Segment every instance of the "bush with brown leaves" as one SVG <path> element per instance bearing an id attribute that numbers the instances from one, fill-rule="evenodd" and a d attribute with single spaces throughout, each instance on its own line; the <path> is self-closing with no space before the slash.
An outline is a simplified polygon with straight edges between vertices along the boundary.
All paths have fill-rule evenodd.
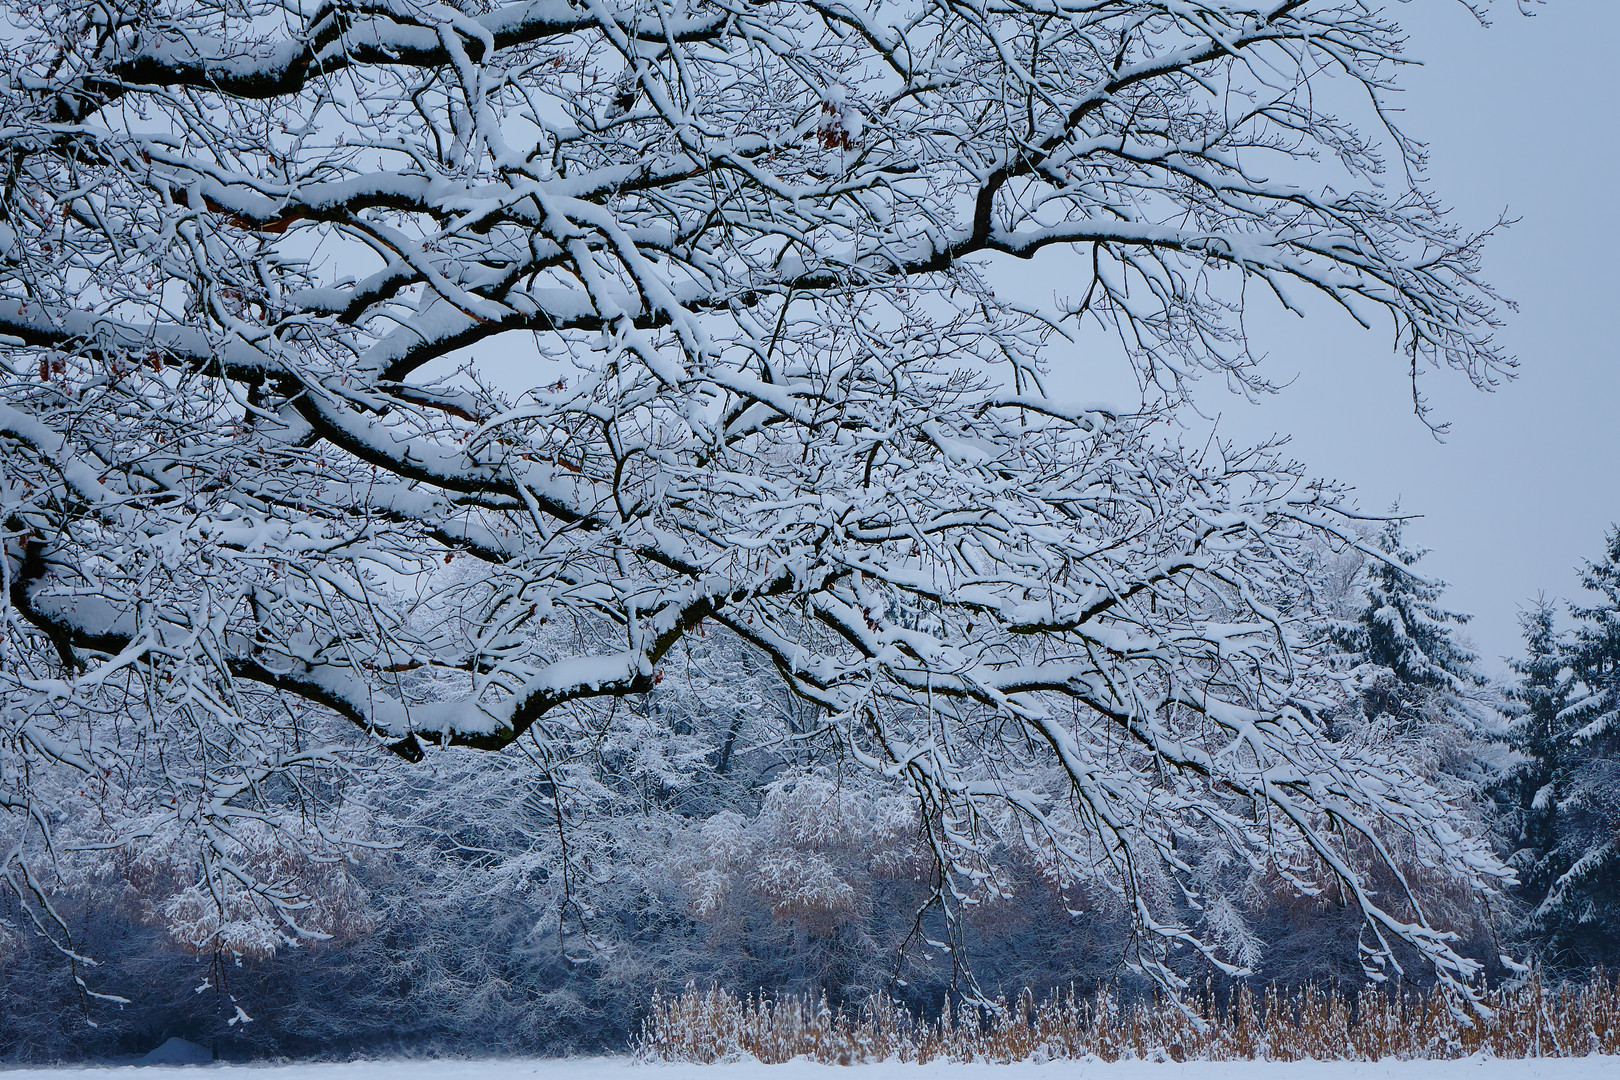
<path id="1" fill-rule="evenodd" d="M 1315 986 L 1286 991 L 1273 987 L 1258 995 L 1242 987 L 1221 1006 L 1207 992 L 1199 1001 L 1156 997 L 1128 1006 L 1108 987 L 1088 996 L 1071 989 L 1038 1002 L 1027 992 L 1015 1002 L 944 1010 L 936 1020 L 921 1019 L 888 997 L 876 997 L 854 1013 L 796 996 L 735 996 L 719 988 L 653 1000 L 638 1048 L 649 1059 L 709 1063 L 740 1058 L 775 1064 L 799 1058 L 829 1065 L 885 1060 L 995 1062 L 1062 1059 L 1141 1060 L 1306 1060 L 1453 1059 L 1481 1053 L 1500 1058 L 1565 1057 L 1620 1053 L 1620 986 L 1598 973 L 1585 985 L 1546 986 L 1537 978 L 1484 991 L 1473 1004 L 1440 987 L 1424 993 L 1369 989 L 1353 996 Z"/>

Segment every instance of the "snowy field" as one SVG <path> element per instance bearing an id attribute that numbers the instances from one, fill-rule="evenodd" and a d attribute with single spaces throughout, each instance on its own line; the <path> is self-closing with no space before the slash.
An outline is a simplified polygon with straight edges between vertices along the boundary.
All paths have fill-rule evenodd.
<path id="1" fill-rule="evenodd" d="M 891 1063 L 844 1068 L 800 1062 L 769 1066 L 753 1063 L 710 1065 L 643 1063 L 624 1058 L 597 1058 L 443 1061 L 381 1061 L 332 1064 L 74 1069 L 0 1070 L 0 1080 L 37 1080 L 51 1074 L 90 1073 L 133 1080 L 196 1080 L 200 1068 L 219 1080 L 752 1080 L 830 1080 L 856 1072 L 864 1080 L 974 1080 L 987 1076 L 1017 1080 L 1294 1080 L 1305 1074 L 1312 1080 L 1611 1080 L 1620 1076 L 1620 1056 L 1583 1058 L 1514 1060 L 1475 1058 L 1454 1061 L 1165 1063 L 1078 1061 L 1000 1065 L 941 1063 L 918 1065 Z"/>

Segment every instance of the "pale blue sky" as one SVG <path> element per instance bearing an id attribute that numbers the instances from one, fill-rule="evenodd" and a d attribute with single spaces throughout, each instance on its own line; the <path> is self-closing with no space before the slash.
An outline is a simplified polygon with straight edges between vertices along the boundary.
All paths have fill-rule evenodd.
<path id="1" fill-rule="evenodd" d="M 1238 435 L 1290 432 L 1296 454 L 1314 470 L 1356 485 L 1366 508 L 1380 509 L 1398 495 L 1405 510 L 1425 515 L 1409 528 L 1409 537 L 1433 549 L 1423 568 L 1451 582 L 1452 605 L 1475 614 L 1471 633 L 1493 669 L 1518 645 L 1516 609 L 1540 590 L 1566 598 L 1578 591 L 1577 563 L 1598 553 L 1607 524 L 1620 519 L 1620 366 L 1614 331 L 1620 285 L 1616 166 L 1620 164 L 1620 68 L 1612 52 L 1620 37 L 1620 4 L 1612 0 L 1552 0 L 1527 19 L 1499 0 L 1492 28 L 1480 29 L 1461 4 L 1422 0 L 1395 6 L 1412 34 L 1411 49 L 1426 65 L 1405 74 L 1407 128 L 1430 143 L 1432 181 L 1467 226 L 1485 225 L 1503 208 L 1523 220 L 1490 244 L 1485 263 L 1488 280 L 1518 304 L 1499 336 L 1521 360 L 1520 378 L 1490 394 L 1477 393 L 1460 377 L 1437 372 L 1422 380 L 1439 418 L 1452 423 L 1446 442 L 1437 443 L 1411 414 L 1409 388 L 1386 331 L 1362 332 L 1341 317 L 1265 320 L 1262 333 L 1277 375 L 1298 371 L 1297 383 L 1259 407 L 1224 402 L 1227 430 Z"/>

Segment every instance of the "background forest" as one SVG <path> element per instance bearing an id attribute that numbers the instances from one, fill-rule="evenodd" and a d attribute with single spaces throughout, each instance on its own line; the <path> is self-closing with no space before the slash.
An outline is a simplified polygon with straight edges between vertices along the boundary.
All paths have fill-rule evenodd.
<path id="1" fill-rule="evenodd" d="M 651 693 L 609 706 L 624 711 L 610 738 L 546 762 L 520 742 L 499 755 L 450 747 L 413 766 L 382 752 L 347 759 L 332 792 L 369 846 L 292 846 L 266 829 L 253 850 L 312 897 L 295 934 L 249 907 L 231 913 L 190 884 L 185 852 L 154 836 L 136 851 L 98 847 L 96 800 L 86 791 L 64 792 L 54 876 L 31 882 L 72 932 L 54 935 L 14 893 L 0 894 L 0 1054 L 23 1061 L 130 1054 L 176 1034 L 236 1056 L 391 1052 L 525 1053 L 624 1047 L 635 1034 L 654 989 L 669 993 L 691 983 L 825 995 L 834 1004 L 886 993 L 926 1013 L 952 994 L 1141 982 L 1116 894 L 1052 876 L 1033 853 L 1002 850 L 1003 893 L 967 907 L 959 923 L 947 926 L 930 906 L 937 886 L 912 803 L 794 747 L 809 723 L 745 644 L 718 632 L 694 636 L 668 658 Z M 1523 613 L 1525 648 L 1506 684 L 1482 676 L 1466 642 L 1466 616 L 1449 610 L 1397 517 L 1368 535 L 1381 560 L 1352 549 L 1315 551 L 1309 619 L 1332 651 L 1338 694 L 1322 717 L 1332 739 L 1383 743 L 1414 762 L 1451 798 L 1459 828 L 1484 830 L 1519 880 L 1485 902 L 1430 878 L 1425 903 L 1465 936 L 1460 949 L 1506 980 L 1533 963 L 1549 981 L 1576 980 L 1620 959 L 1620 529 L 1585 569 L 1586 594 L 1567 604 L 1544 599 Z M 1362 986 L 1367 976 L 1362 915 L 1331 887 L 1303 897 L 1284 882 L 1288 867 L 1246 863 L 1214 848 L 1188 856 L 1206 899 L 1183 898 L 1184 915 L 1247 970 L 1223 974 L 1190 948 L 1171 963 L 1192 981 Z M 1431 976 L 1416 964 L 1397 977 L 1425 985 Z"/>

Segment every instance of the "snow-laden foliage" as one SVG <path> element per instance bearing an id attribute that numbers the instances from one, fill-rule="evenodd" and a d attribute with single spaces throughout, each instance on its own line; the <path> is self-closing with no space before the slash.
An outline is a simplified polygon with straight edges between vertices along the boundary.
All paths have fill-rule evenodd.
<path id="1" fill-rule="evenodd" d="M 1346 706 L 1335 710 L 1335 731 L 1345 724 L 1388 726 L 1390 737 L 1403 741 L 1426 774 L 1457 794 L 1476 801 L 1512 762 L 1502 739 L 1506 729 L 1500 694 L 1476 666 L 1478 658 L 1461 635 L 1471 616 L 1450 610 L 1442 602 L 1447 583 L 1421 576 L 1418 564 L 1427 552 L 1404 544 L 1402 520 L 1394 517 L 1383 525 L 1373 544 L 1373 557 L 1354 551 L 1359 564 L 1348 579 L 1351 595 L 1323 614 L 1344 671 Z M 1329 584 L 1336 584 L 1337 567 L 1326 567 Z"/>
<path id="2" fill-rule="evenodd" d="M 1268 452 L 1180 452 L 1150 417 L 1051 400 L 1039 347 L 1089 320 L 1116 333 L 1144 379 L 1173 395 L 1204 368 L 1257 383 L 1240 329 L 1244 292 L 1324 294 L 1361 319 L 1390 318 L 1411 356 L 1490 381 L 1508 362 L 1489 341 L 1492 297 L 1476 278 L 1477 237 L 1459 234 L 1420 185 L 1421 149 L 1388 123 L 1402 34 L 1362 0 L 997 0 L 991 4 L 706 0 L 526 0 L 489 6 L 405 1 L 299 3 L 11 3 L 0 139 L 0 512 L 5 526 L 5 636 L 0 668 L 0 799 L 48 843 L 53 817 L 40 777 L 68 773 L 106 809 L 112 843 L 174 827 L 196 844 L 199 891 L 244 890 L 293 938 L 306 933 L 295 880 L 256 870 L 247 823 L 339 843 L 347 748 L 376 739 L 415 760 L 435 746 L 526 747 L 549 769 L 608 739 L 663 755 L 673 774 L 719 763 L 682 754 L 677 725 L 631 704 L 659 686 L 673 650 L 700 632 L 729 636 L 770 666 L 802 722 L 782 736 L 799 754 L 837 757 L 913 800 L 947 913 L 1005 892 L 995 852 L 1019 844 L 1054 881 L 1104 889 L 1129 913 L 1147 967 L 1171 944 L 1205 947 L 1176 906 L 1197 896 L 1184 850 L 1222 846 L 1309 890 L 1336 876 L 1367 921 L 1370 956 L 1403 939 L 1450 976 L 1470 973 L 1408 888 L 1371 892 L 1347 848 L 1396 836 L 1439 874 L 1485 889 L 1502 871 L 1436 792 L 1377 746 L 1330 742 L 1313 712 L 1318 664 L 1293 627 L 1300 551 L 1336 522 L 1333 497 Z M 990 262 L 1068 248 L 1061 310 L 1038 315 L 994 292 Z M 518 385 L 481 368 L 499 348 Z M 22 847 L 7 870 L 28 891 Z"/>
<path id="3" fill-rule="evenodd" d="M 1605 538 L 1604 550 L 1598 561 L 1585 563 L 1581 577 L 1583 587 L 1591 598 L 1587 604 L 1571 604 L 1571 612 L 1577 623 L 1569 657 L 1583 689 L 1570 701 L 1569 712 L 1575 740 L 1613 746 L 1620 742 L 1615 730 L 1620 724 L 1620 527 L 1611 527 Z"/>
<path id="4" fill-rule="evenodd" d="M 1558 631 L 1552 606 L 1543 600 L 1522 617 L 1527 656 L 1514 666 L 1521 678 L 1515 695 L 1522 709 L 1515 726 L 1516 745 L 1525 757 L 1506 786 L 1517 830 L 1514 860 L 1521 865 L 1521 896 L 1528 906 L 1527 937 L 1549 966 L 1570 971 L 1614 963 L 1620 956 L 1616 946 L 1620 929 L 1620 732 L 1615 723 L 1620 706 L 1620 529 L 1610 528 L 1602 557 L 1585 565 L 1581 579 L 1590 599 L 1569 605 L 1576 622 L 1573 634 Z"/>
<path id="5" fill-rule="evenodd" d="M 1519 677 L 1509 696 L 1516 710 L 1510 733 L 1512 744 L 1523 756 L 1502 784 L 1513 861 L 1518 871 L 1520 896 L 1533 908 L 1543 902 L 1559 873 L 1555 852 L 1559 849 L 1558 808 L 1566 791 L 1570 736 L 1565 713 L 1574 684 L 1565 636 L 1556 629 L 1556 609 L 1543 597 L 1534 606 L 1519 614 L 1526 655 L 1513 661 L 1513 670 Z"/>
<path id="6" fill-rule="evenodd" d="M 1446 584 L 1420 577 L 1415 567 L 1428 551 L 1406 547 L 1402 540 L 1403 522 L 1394 517 L 1384 525 L 1376 544 L 1381 557 L 1364 566 L 1364 598 L 1353 619 L 1342 621 L 1333 634 L 1339 647 L 1358 661 L 1387 670 L 1398 682 L 1408 686 L 1465 693 L 1487 682 L 1474 667 L 1478 657 L 1454 637 L 1471 616 L 1446 609 L 1440 603 Z"/>

